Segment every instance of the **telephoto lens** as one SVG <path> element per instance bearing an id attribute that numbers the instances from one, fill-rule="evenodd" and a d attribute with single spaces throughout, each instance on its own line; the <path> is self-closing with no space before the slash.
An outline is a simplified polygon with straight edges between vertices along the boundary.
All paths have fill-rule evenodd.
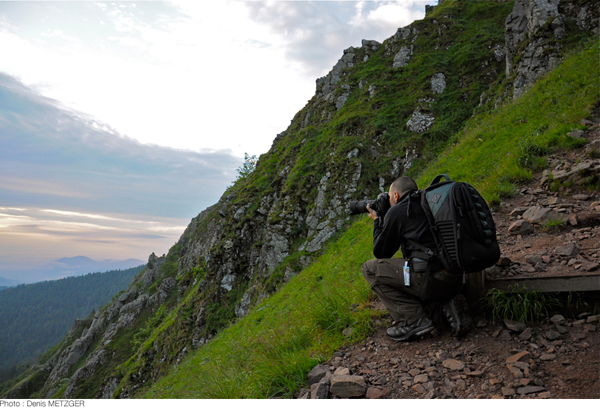
<path id="1" fill-rule="evenodd" d="M 380 193 L 376 200 L 352 201 L 348 203 L 348 207 L 351 215 L 357 215 L 370 212 L 366 209 L 367 204 L 373 210 L 377 212 L 380 217 L 384 217 L 388 210 L 390 206 L 389 203 L 389 197 L 388 193 Z"/>
<path id="2" fill-rule="evenodd" d="M 372 208 L 373 208 L 373 204 L 377 202 L 374 200 L 368 200 L 366 201 L 352 201 L 348 203 L 348 206 L 350 211 L 350 215 L 358 215 L 364 213 L 368 213 L 367 207 L 366 209 L 367 204 Z"/>

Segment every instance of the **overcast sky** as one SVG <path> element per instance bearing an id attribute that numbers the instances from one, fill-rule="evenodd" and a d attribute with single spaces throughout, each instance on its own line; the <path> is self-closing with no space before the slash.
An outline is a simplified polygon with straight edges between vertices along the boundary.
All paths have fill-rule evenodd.
<path id="1" fill-rule="evenodd" d="M 289 1 L 57 2 L 0 1 L 0 195 L 0 277 L 17 278 L 13 273 L 29 262 L 84 255 L 96 259 L 146 258 L 152 251 L 162 255 L 176 241 L 191 218 L 215 202 L 235 177 L 245 152 L 257 156 L 268 151 L 276 134 L 286 129 L 295 113 L 314 95 L 316 78 L 327 74 L 348 46 L 360 46 L 362 38 L 383 41 L 402 27 L 424 17 L 424 6 L 438 1 L 403 0 L 367 2 Z"/>

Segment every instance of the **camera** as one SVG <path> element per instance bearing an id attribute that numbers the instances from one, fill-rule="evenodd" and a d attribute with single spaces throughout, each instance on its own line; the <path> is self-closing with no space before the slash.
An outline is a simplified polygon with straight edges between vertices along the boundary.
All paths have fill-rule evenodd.
<path id="1" fill-rule="evenodd" d="M 352 201 L 348 203 L 348 207 L 350 211 L 349 215 L 358 215 L 362 213 L 368 213 L 366 206 L 369 205 L 369 207 L 377 213 L 379 217 L 384 217 L 390 207 L 389 197 L 388 193 L 380 193 L 377 198 L 378 199 L 373 200 L 357 201 Z"/>

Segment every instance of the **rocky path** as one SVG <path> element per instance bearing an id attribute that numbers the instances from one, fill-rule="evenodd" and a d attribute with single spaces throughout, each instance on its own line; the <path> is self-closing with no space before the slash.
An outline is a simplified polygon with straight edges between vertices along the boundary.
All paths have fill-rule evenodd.
<path id="1" fill-rule="evenodd" d="M 350 346 L 336 352 L 331 360 L 314 368 L 309 375 L 307 388 L 298 392 L 296 397 L 306 399 L 367 398 L 496 398 L 503 399 L 544 398 L 600 398 L 600 350 L 599 315 L 593 315 L 591 310 L 571 319 L 555 314 L 549 321 L 530 326 L 510 321 L 491 323 L 476 317 L 477 327 L 462 339 L 453 338 L 448 329 L 439 328 L 425 338 L 408 343 L 399 343 L 389 339 L 384 332 L 391 323 L 389 319 L 379 322 L 377 331 L 363 343 Z M 515 197 L 505 201 L 495 212 L 502 255 L 499 264 L 485 271 L 487 279 L 584 275 L 600 276 L 600 194 L 585 187 L 600 177 L 600 161 L 596 157 L 600 149 L 600 125 L 584 121 L 589 131 L 574 131 L 571 136 L 589 140 L 585 148 L 579 151 L 553 155 L 549 159 L 549 168 L 536 175 L 528 186 L 523 186 Z"/>
<path id="2" fill-rule="evenodd" d="M 310 389 L 300 390 L 299 398 L 393 398 L 398 399 L 421 398 L 517 398 L 579 398 L 600 399 L 600 335 L 597 330 L 599 315 L 586 315 L 571 321 L 557 315 L 546 323 L 526 328 L 521 332 L 508 330 L 504 325 L 493 325 L 480 320 L 476 329 L 462 339 L 453 338 L 448 330 L 411 343 L 398 343 L 387 338 L 384 325 L 366 342 L 337 351 L 333 359 L 316 367 L 309 375 Z"/>

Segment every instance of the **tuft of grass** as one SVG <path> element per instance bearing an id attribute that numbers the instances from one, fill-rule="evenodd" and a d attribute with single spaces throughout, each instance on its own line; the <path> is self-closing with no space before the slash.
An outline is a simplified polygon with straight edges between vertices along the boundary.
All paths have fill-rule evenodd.
<path id="1" fill-rule="evenodd" d="M 528 291 L 524 286 L 519 289 L 516 284 L 509 293 L 496 289 L 489 290 L 482 302 L 485 313 L 494 321 L 500 321 L 505 319 L 509 319 L 527 323 L 533 323 L 549 317 L 550 312 L 561 306 L 559 300 L 552 294 L 535 291 Z"/>
<path id="2" fill-rule="evenodd" d="M 561 220 L 549 220 L 544 222 L 541 226 L 543 230 L 548 231 L 557 231 L 565 227 L 566 223 L 565 221 Z"/>

